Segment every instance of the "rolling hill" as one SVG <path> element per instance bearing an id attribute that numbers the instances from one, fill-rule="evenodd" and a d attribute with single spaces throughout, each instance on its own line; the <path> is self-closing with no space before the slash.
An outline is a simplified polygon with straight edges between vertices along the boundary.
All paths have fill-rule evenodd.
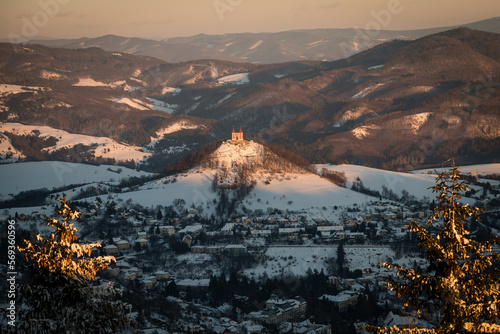
<path id="1" fill-rule="evenodd" d="M 159 170 L 205 144 L 229 136 L 232 127 L 243 127 L 246 138 L 280 144 L 314 162 L 348 162 L 392 169 L 411 169 L 438 164 L 453 156 L 462 164 L 495 162 L 499 155 L 499 124 L 500 41 L 498 34 L 464 28 L 460 28 L 423 37 L 416 40 L 397 40 L 385 43 L 342 60 L 327 62 L 304 61 L 273 64 L 238 63 L 218 60 L 201 60 L 172 64 L 153 58 L 106 51 L 93 47 L 82 49 L 56 49 L 38 45 L 18 46 L 0 44 L 0 87 L 1 119 L 5 122 L 22 124 L 26 126 L 47 126 L 73 134 L 108 138 L 150 156 L 142 166 L 151 170 Z M 3 155 L 24 155 L 32 159 L 48 159 L 44 154 L 29 157 L 29 147 L 33 145 L 45 150 L 57 144 L 36 133 L 21 136 L 3 132 L 1 146 Z M 96 143 L 85 142 L 77 148 L 88 161 L 106 157 L 96 151 Z M 66 151 L 61 151 L 58 159 L 68 160 Z"/>
<path id="2" fill-rule="evenodd" d="M 354 29 L 324 29 L 296 30 L 273 33 L 241 33 L 218 35 L 209 35 L 203 34 L 187 37 L 177 37 L 165 39 L 160 41 L 137 38 L 132 38 L 110 35 L 93 38 L 84 38 L 69 40 L 36 40 L 31 43 L 60 48 L 77 48 L 98 47 L 104 50 L 154 57 L 169 62 L 175 63 L 203 59 L 214 59 L 241 62 L 264 63 L 277 63 L 308 60 L 321 61 L 329 61 L 341 59 L 370 48 L 382 43 L 397 39 L 402 40 L 412 40 L 459 27 L 445 27 L 416 30 L 382 30 L 386 26 L 382 24 L 382 29 L 375 34 L 371 31 L 366 31 L 362 27 Z M 462 25 L 477 30 L 500 33 L 500 17 L 485 20 Z M 378 23 L 377 18 L 373 17 L 373 22 Z"/>

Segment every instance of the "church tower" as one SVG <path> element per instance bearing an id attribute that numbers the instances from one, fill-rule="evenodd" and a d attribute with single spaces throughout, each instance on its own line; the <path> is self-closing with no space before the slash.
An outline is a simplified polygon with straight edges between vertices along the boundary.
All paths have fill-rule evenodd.
<path id="1" fill-rule="evenodd" d="M 232 140 L 243 140 L 243 132 L 241 128 L 241 126 L 239 132 L 235 132 L 234 128 L 233 126 L 232 133 Z"/>

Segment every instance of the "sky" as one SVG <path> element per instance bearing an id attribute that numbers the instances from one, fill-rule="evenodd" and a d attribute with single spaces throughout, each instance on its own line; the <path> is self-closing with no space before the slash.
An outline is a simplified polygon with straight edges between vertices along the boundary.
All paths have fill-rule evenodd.
<path id="1" fill-rule="evenodd" d="M 96 37 L 109 34 L 131 37 L 137 37 L 158 39 L 201 34 L 218 34 L 252 32 L 274 32 L 298 29 L 333 28 L 368 28 L 376 21 L 383 30 L 395 30 L 418 29 L 458 25 L 500 16 L 500 0 L 494 0 L 0 0 L 0 38 L 8 38 L 12 41 L 22 41 L 23 39 Z"/>

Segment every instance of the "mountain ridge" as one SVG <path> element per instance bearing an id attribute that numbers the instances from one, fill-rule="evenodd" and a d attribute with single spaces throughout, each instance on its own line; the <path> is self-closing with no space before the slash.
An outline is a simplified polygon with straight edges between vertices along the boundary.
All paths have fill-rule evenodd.
<path id="1" fill-rule="evenodd" d="M 387 41 L 397 39 L 411 40 L 428 35 L 464 26 L 480 30 L 500 33 L 500 16 L 488 19 L 456 26 L 409 30 L 381 30 L 372 38 L 367 41 L 360 41 L 357 36 L 362 29 L 306 29 L 294 30 L 271 33 L 241 33 L 214 35 L 200 34 L 192 36 L 167 38 L 159 41 L 140 38 L 106 35 L 94 38 L 67 39 L 53 40 L 34 40 L 29 42 L 55 47 L 77 48 L 94 46 L 98 46 L 107 51 L 113 51 L 150 56 L 174 63 L 208 58 L 240 62 L 271 63 L 305 60 L 328 61 L 341 59 Z"/>
<path id="2" fill-rule="evenodd" d="M 0 87 L 11 87 L 1 94 L 3 120 L 30 125 L 45 125 L 90 135 L 106 137 L 132 145 L 143 146 L 145 151 L 153 154 L 150 168 L 163 168 L 188 152 L 214 140 L 225 138 L 233 126 L 242 126 L 248 139 L 278 143 L 314 162 L 349 162 L 393 169 L 438 164 L 452 156 L 462 159 L 460 163 L 495 162 L 499 145 L 498 88 L 500 80 L 500 44 L 498 34 L 462 28 L 423 37 L 414 41 L 395 40 L 374 47 L 345 59 L 330 62 L 306 61 L 271 64 L 238 63 L 216 60 L 203 60 L 172 64 L 157 59 L 95 49 L 54 49 L 36 45 L 22 46 L 16 54 L 10 44 L 0 44 Z M 22 90 L 23 86 L 39 86 L 38 90 Z"/>

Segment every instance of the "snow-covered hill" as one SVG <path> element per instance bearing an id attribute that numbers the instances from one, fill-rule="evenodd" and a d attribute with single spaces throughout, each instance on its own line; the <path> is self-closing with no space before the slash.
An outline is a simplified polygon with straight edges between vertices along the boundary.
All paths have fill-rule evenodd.
<path id="1" fill-rule="evenodd" d="M 399 197 L 405 192 L 419 200 L 435 197 L 430 188 L 434 185 L 435 176 L 426 169 L 409 173 L 401 173 L 353 165 L 315 165 L 319 173 L 323 169 L 344 173 L 347 179 L 346 187 L 339 186 L 315 173 L 303 169 L 279 157 L 260 144 L 250 141 L 225 141 L 212 153 L 204 163 L 186 172 L 168 176 L 137 186 L 132 189 L 126 188 L 119 193 L 100 195 L 102 201 L 111 200 L 118 202 L 139 204 L 145 207 L 167 206 L 182 202 L 185 208 L 194 208 L 202 216 L 209 217 L 216 214 L 217 203 L 221 198 L 221 190 L 225 191 L 229 201 L 236 196 L 236 192 L 243 186 L 249 189 L 248 194 L 238 200 L 236 211 L 241 214 L 246 210 L 266 212 L 276 210 L 299 213 L 314 219 L 339 220 L 340 210 L 336 208 L 361 208 L 370 203 L 378 201 L 379 197 L 373 197 L 350 189 L 354 183 L 361 181 L 366 188 L 382 194 L 384 189 Z M 122 167 L 123 172 L 117 173 L 117 167 L 95 166 L 57 162 L 32 162 L 0 166 L 0 183 L 2 200 L 8 199 L 22 191 L 43 188 L 51 189 L 64 186 L 99 183 L 114 185 L 123 178 L 136 177 L 149 174 L 141 173 Z M 478 172 L 482 174 L 500 173 L 500 164 L 465 166 L 463 172 Z M 57 138 L 61 137 L 59 144 L 69 142 L 65 138 L 71 134 L 45 132 L 43 127 L 39 128 L 40 136 L 50 133 Z M 28 131 L 26 126 L 17 125 L 17 131 Z M 95 201 L 92 196 L 88 201 Z"/>
<path id="2" fill-rule="evenodd" d="M 66 186 L 96 183 L 118 184 L 123 179 L 127 179 L 131 177 L 138 177 L 151 175 L 150 173 L 140 172 L 124 167 L 104 165 L 97 166 L 78 163 L 72 163 L 53 161 L 46 161 L 42 162 L 30 162 L 0 165 L 0 199 L 6 199 L 23 191 L 45 188 L 50 189 Z"/>
<path id="3" fill-rule="evenodd" d="M 404 189 L 412 195 L 420 199 L 424 197 L 433 198 L 432 190 L 428 188 L 435 185 L 435 173 L 408 173 L 396 172 L 362 166 L 352 165 L 328 165 L 316 165 L 318 170 L 325 168 L 331 171 L 344 172 L 347 179 L 347 188 L 351 187 L 358 177 L 363 183 L 363 185 L 371 190 L 382 192 L 383 186 L 399 195 Z"/>
<path id="4" fill-rule="evenodd" d="M 18 136 L 31 135 L 43 138 L 48 138 L 53 137 L 58 140 L 56 144 L 45 149 L 49 153 L 65 148 L 71 148 L 78 144 L 87 145 L 98 145 L 93 151 L 96 157 L 116 159 L 118 161 L 124 161 L 129 160 L 140 161 L 150 156 L 150 153 L 146 153 L 142 152 L 140 147 L 132 146 L 119 143 L 112 139 L 105 137 L 97 137 L 78 134 L 72 134 L 62 130 L 56 129 L 46 126 L 35 126 L 25 125 L 18 123 L 0 123 L 0 152 L 0 156 L 4 159 L 12 153 L 18 156 L 23 157 L 18 153 L 16 153 L 14 147 L 8 144 L 10 141 L 3 133 L 11 133 Z"/>
<path id="5" fill-rule="evenodd" d="M 210 162 L 205 167 L 201 166 L 193 169 L 186 173 L 170 176 L 146 184 L 133 192 L 126 192 L 114 195 L 117 200 L 126 202 L 130 200 L 143 206 L 170 205 L 177 199 L 184 200 L 186 208 L 191 207 L 198 208 L 202 215 L 208 217 L 215 213 L 215 202 L 219 199 L 220 194 L 213 187 L 215 177 L 218 188 L 235 189 L 244 185 L 253 184 L 252 190 L 240 205 L 250 210 L 260 210 L 265 211 L 269 208 L 273 208 L 295 212 L 300 211 L 307 212 L 314 218 L 336 219 L 338 214 L 331 209 L 336 206 L 344 206 L 361 205 L 378 199 L 336 185 L 314 173 L 305 170 L 286 161 L 270 152 L 260 144 L 250 141 L 226 141 L 209 158 Z M 246 181 L 242 180 L 243 170 L 247 170 Z M 229 199 L 233 195 L 229 189 Z M 283 167 L 282 171 L 277 171 L 279 167 Z M 323 208 L 330 208 L 326 212 Z"/>

